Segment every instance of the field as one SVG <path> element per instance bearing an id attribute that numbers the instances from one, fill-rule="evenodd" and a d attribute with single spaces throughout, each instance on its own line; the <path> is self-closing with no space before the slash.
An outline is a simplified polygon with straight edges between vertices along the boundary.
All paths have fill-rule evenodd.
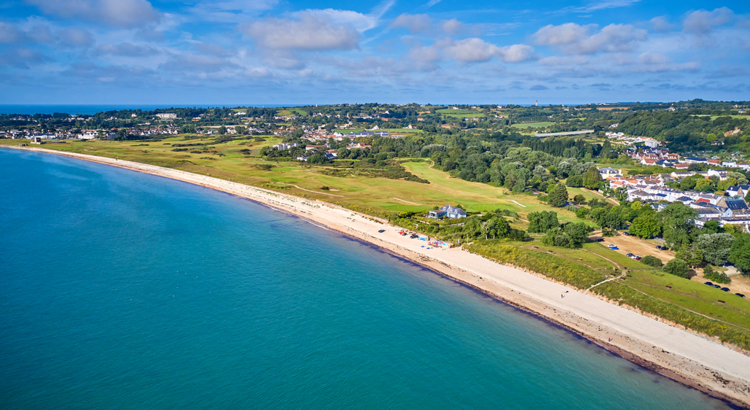
<path id="1" fill-rule="evenodd" d="M 512 127 L 523 129 L 534 128 L 546 128 L 554 125 L 557 123 L 551 122 L 532 122 L 534 123 L 530 123 L 512 124 Z"/>
<path id="2" fill-rule="evenodd" d="M 448 108 L 449 109 L 440 109 L 436 110 L 436 113 L 444 115 L 449 117 L 460 118 L 472 118 L 485 117 L 485 114 L 475 110 L 465 109 L 458 109 L 456 110 Z"/>

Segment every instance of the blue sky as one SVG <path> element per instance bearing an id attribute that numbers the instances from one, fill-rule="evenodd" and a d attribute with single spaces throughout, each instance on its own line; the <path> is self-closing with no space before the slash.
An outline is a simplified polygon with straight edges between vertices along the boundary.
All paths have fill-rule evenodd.
<path id="1" fill-rule="evenodd" d="M 202 0 L 0 0 L 0 104 L 295 104 L 376 102 L 465 103 L 569 103 L 682 100 L 687 99 L 750 100 L 750 1 L 663 0 L 533 1 L 366 0 L 362 1 Z"/>

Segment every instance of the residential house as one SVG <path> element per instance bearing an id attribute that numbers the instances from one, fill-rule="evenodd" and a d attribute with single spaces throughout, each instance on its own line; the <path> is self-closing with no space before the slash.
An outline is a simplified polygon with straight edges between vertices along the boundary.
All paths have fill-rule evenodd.
<path id="1" fill-rule="evenodd" d="M 611 177 L 617 177 L 622 176 L 622 174 L 621 170 L 613 168 L 601 168 L 600 167 L 599 172 L 604 180 L 605 179 Z"/>
<path id="2" fill-rule="evenodd" d="M 454 219 L 466 217 L 468 215 L 467 214 L 463 209 L 455 207 L 449 205 L 441 208 L 440 209 L 440 210 L 445 211 L 445 216 L 450 219 Z"/>
<path id="3" fill-rule="evenodd" d="M 731 197 L 739 197 L 744 198 L 750 191 L 750 185 L 737 185 L 739 186 L 734 186 L 728 187 L 725 194 Z"/>

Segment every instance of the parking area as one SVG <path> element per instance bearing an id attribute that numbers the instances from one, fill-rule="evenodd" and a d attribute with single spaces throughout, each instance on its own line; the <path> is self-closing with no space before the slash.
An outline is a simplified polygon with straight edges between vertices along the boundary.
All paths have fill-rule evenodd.
<path id="1" fill-rule="evenodd" d="M 600 242 L 605 246 L 612 244 L 616 245 L 619 249 L 615 251 L 624 255 L 631 253 L 643 257 L 650 255 L 659 258 L 664 264 L 675 257 L 675 252 L 671 251 L 664 251 L 656 249 L 657 242 L 653 241 L 649 241 L 640 239 L 634 236 L 627 236 L 620 233 L 616 236 L 610 237 L 603 237 L 604 241 Z"/>

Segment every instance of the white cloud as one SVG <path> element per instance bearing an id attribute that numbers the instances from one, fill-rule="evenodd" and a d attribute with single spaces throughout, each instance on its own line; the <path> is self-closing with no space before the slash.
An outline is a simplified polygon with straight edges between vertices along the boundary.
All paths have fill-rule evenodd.
<path id="1" fill-rule="evenodd" d="M 14 25 L 4 22 L 0 22 L 0 43 L 17 43 L 26 37 L 24 32 L 23 32 Z"/>
<path id="2" fill-rule="evenodd" d="M 666 32 L 671 31 L 674 26 L 670 23 L 665 16 L 661 16 L 651 19 L 650 22 L 655 32 Z"/>
<path id="3" fill-rule="evenodd" d="M 479 38 L 470 38 L 462 40 L 450 42 L 445 48 L 446 53 L 452 58 L 461 62 L 485 62 L 489 60 L 500 52 L 500 48 L 495 45 L 486 42 Z"/>
<path id="4" fill-rule="evenodd" d="M 80 19 L 101 22 L 108 25 L 123 27 L 135 27 L 158 21 L 160 17 L 158 13 L 147 0 L 67 0 L 63 1 L 45 0 L 26 0 L 27 3 L 35 5 L 44 13 L 56 15 L 65 18 Z"/>
<path id="5" fill-rule="evenodd" d="M 581 26 L 575 23 L 568 23 L 557 26 L 548 25 L 538 30 L 532 37 L 534 44 L 548 46 L 556 46 L 569 44 L 577 42 L 587 36 L 590 30 L 594 25 Z"/>
<path id="6" fill-rule="evenodd" d="M 433 45 L 429 47 L 417 46 L 410 49 L 405 56 L 404 59 L 408 64 L 412 66 L 418 71 L 431 71 L 437 68 L 437 62 L 441 60 L 442 56 L 438 47 Z"/>
<path id="7" fill-rule="evenodd" d="M 702 10 L 693 11 L 686 17 L 683 23 L 683 27 L 686 32 L 702 35 L 707 34 L 711 31 L 712 27 L 726 24 L 730 22 L 734 15 L 733 11 L 723 6 L 712 11 Z"/>
<path id="8" fill-rule="evenodd" d="M 309 51 L 340 50 L 358 49 L 359 33 L 352 25 L 340 25 L 316 15 L 305 12 L 297 13 L 299 20 L 271 18 L 261 20 L 248 24 L 240 25 L 239 29 L 247 36 L 254 39 L 260 47 L 268 49 L 279 49 Z"/>
<path id="9" fill-rule="evenodd" d="M 652 65 L 659 64 L 666 64 L 672 61 L 666 56 L 662 54 L 656 53 L 646 52 L 639 55 L 638 59 L 639 63 Z"/>
<path id="10" fill-rule="evenodd" d="M 565 54 L 593 54 L 601 52 L 612 52 L 633 51 L 639 42 L 646 41 L 647 31 L 642 29 L 636 29 L 631 25 L 611 24 L 603 28 L 597 33 L 589 35 L 590 31 L 596 26 L 591 25 L 583 26 L 573 23 L 569 23 L 558 26 L 549 25 L 542 28 L 531 37 L 537 45 L 558 46 Z"/>
<path id="11" fill-rule="evenodd" d="M 442 24 L 442 28 L 446 33 L 451 34 L 458 34 L 464 32 L 465 28 L 463 23 L 454 18 L 446 21 Z"/>
<path id="12" fill-rule="evenodd" d="M 237 69 L 237 65 L 223 59 L 189 53 L 181 53 L 170 57 L 167 61 L 159 66 L 159 69 L 170 71 L 181 72 L 187 71 L 207 73 L 213 73 L 229 69 Z"/>
<path id="13" fill-rule="evenodd" d="M 534 52 L 534 49 L 530 46 L 522 44 L 513 45 L 504 47 L 500 49 L 498 54 L 500 59 L 507 63 L 515 63 L 531 61 L 538 59 L 538 58 Z"/>
<path id="14" fill-rule="evenodd" d="M 159 51 L 149 46 L 133 44 L 128 42 L 117 44 L 108 43 L 100 44 L 96 49 L 97 53 L 101 55 L 111 55 L 129 57 L 144 57 L 159 54 Z"/>
<path id="15" fill-rule="evenodd" d="M 90 32 L 86 30 L 77 28 L 66 28 L 58 31 L 57 34 L 61 45 L 68 47 L 88 47 L 92 45 L 94 41 L 94 39 Z"/>
<path id="16" fill-rule="evenodd" d="M 486 42 L 479 38 L 471 38 L 462 40 L 437 42 L 437 44 L 443 47 L 448 56 L 457 61 L 465 63 L 471 63 L 484 62 L 488 61 L 494 57 L 497 57 L 503 61 L 509 63 L 516 63 L 534 60 L 538 58 L 531 46 L 520 44 L 502 47 Z"/>
<path id="17" fill-rule="evenodd" d="M 390 25 L 390 27 L 398 28 L 399 27 L 408 29 L 411 33 L 418 33 L 423 32 L 429 29 L 432 23 L 432 19 L 428 15 L 424 14 L 410 15 L 412 14 L 400 14 Z"/>

